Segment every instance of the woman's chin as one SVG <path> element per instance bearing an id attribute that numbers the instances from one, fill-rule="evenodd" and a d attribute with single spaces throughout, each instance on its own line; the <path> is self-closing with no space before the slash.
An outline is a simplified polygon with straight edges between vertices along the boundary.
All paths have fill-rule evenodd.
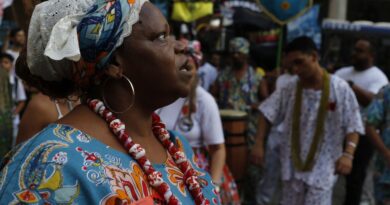
<path id="1" fill-rule="evenodd" d="M 157 108 L 159 108 L 167 106 L 173 103 L 178 99 L 180 98 L 184 98 L 188 96 L 190 92 L 190 90 L 189 86 L 185 86 L 187 87 L 182 87 L 181 89 L 177 89 L 174 93 L 174 95 L 172 92 L 172 95 L 166 95 L 163 97 L 159 97 L 161 98 L 157 101 L 155 102 L 159 102 L 157 104 Z"/>

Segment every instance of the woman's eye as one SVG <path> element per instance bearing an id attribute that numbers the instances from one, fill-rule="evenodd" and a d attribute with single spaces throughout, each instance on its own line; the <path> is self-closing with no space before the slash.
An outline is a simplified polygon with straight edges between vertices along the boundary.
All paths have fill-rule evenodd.
<path id="1" fill-rule="evenodd" d="M 165 33 L 161 33 L 163 34 L 158 35 L 157 39 L 160 40 L 164 41 L 165 39 L 166 41 L 167 35 Z"/>

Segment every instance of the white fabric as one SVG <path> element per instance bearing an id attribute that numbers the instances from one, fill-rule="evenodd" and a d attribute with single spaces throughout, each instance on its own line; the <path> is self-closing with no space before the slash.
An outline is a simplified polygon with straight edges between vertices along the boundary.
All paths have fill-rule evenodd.
<path id="1" fill-rule="evenodd" d="M 80 60 L 81 56 L 80 49 L 79 51 L 79 46 L 77 34 L 77 26 L 82 19 L 84 15 L 82 13 L 81 15 L 67 16 L 63 18 L 53 27 L 49 41 L 45 49 L 44 54 L 50 58 L 54 60 L 61 60 L 65 58 L 76 62 Z"/>
<path id="2" fill-rule="evenodd" d="M 8 49 L 7 48 L 6 53 L 10 55 L 14 58 L 13 64 L 15 65 L 16 61 L 19 56 L 20 53 L 12 50 L 13 49 Z"/>
<path id="3" fill-rule="evenodd" d="M 11 85 L 12 89 L 12 96 L 13 102 L 18 102 L 27 100 L 26 93 L 21 79 L 18 78 L 16 74 L 15 67 L 16 61 L 19 56 L 19 52 L 16 52 L 10 49 L 6 49 L 6 53 L 10 55 L 14 58 L 12 70 L 10 72 L 9 81 Z M 14 146 L 16 141 L 16 137 L 18 132 L 18 128 L 20 121 L 20 114 L 13 116 L 13 137 L 12 146 Z M 17 78 L 17 86 L 15 85 L 15 81 Z M 15 109 L 15 107 L 12 108 Z"/>
<path id="4" fill-rule="evenodd" d="M 345 80 L 349 81 L 349 80 L 353 81 L 356 85 L 363 89 L 367 90 L 375 94 L 377 94 L 381 88 L 387 84 L 388 84 L 388 80 L 386 76 L 378 67 L 374 66 L 363 71 L 358 71 L 356 70 L 351 66 L 347 67 L 344 67 L 339 70 L 334 74 Z"/>
<path id="5" fill-rule="evenodd" d="M 13 89 L 12 94 L 12 100 L 13 98 L 14 102 L 25 101 L 27 99 L 25 90 L 23 85 L 22 80 L 17 77 L 17 86 L 15 84 L 15 76 L 11 74 L 10 75 L 10 83 Z M 14 89 L 17 87 L 17 89 L 15 91 Z"/>
<path id="6" fill-rule="evenodd" d="M 297 76 L 296 75 L 292 75 L 288 73 L 285 73 L 281 75 L 277 78 L 276 85 L 276 89 L 279 89 L 286 86 L 291 81 L 297 78 Z"/>
<path id="7" fill-rule="evenodd" d="M 285 73 L 281 75 L 277 78 L 276 85 L 276 89 L 280 89 L 284 87 L 290 83 L 292 82 L 290 81 L 296 80 L 298 77 L 296 75 L 292 75 L 288 73 Z M 283 123 L 281 123 L 275 128 L 271 130 L 277 132 L 282 133 L 284 129 Z M 279 142 L 276 142 L 276 144 L 279 144 Z M 274 130 L 275 129 L 277 130 Z M 280 142 L 280 139 L 279 140 Z"/>
<path id="8" fill-rule="evenodd" d="M 284 127 L 283 123 L 278 124 L 280 125 L 273 126 L 270 130 L 267 141 L 266 148 L 266 153 L 264 173 L 263 179 L 257 188 L 256 197 L 256 201 L 258 205 L 269 204 L 273 197 L 279 186 L 275 181 L 279 181 L 281 173 L 280 152 L 280 147 L 282 142 L 283 136 Z M 287 73 L 284 73 L 277 78 L 276 85 L 276 90 L 284 87 L 293 81 L 298 76 Z"/>
<path id="9" fill-rule="evenodd" d="M 350 133 L 364 133 L 364 127 L 363 127 L 358 104 L 355 96 L 348 84 L 344 80 L 332 75 L 330 82 L 331 84 L 329 102 L 329 108 L 324 128 L 324 133 L 323 140 L 315 158 L 316 162 L 311 172 L 299 172 L 294 169 L 291 159 L 291 134 L 293 113 L 295 98 L 295 92 L 298 79 L 292 81 L 280 89 L 277 89 L 259 108 L 264 115 L 274 126 L 283 123 L 285 127 L 282 134 L 283 138 L 281 145 L 282 180 L 299 179 L 311 186 L 326 189 L 332 187 L 337 176 L 334 174 L 336 161 L 342 155 L 345 136 Z M 320 103 L 321 91 L 304 89 L 302 95 L 302 101 L 300 130 L 301 158 L 305 160 L 313 138 L 316 125 L 317 112 Z M 333 110 L 330 105 L 335 105 Z"/>
<path id="10" fill-rule="evenodd" d="M 8 7 L 12 5 L 13 1 L 14 0 L 3 0 L 3 5 L 2 9 L 6 9 Z"/>
<path id="11" fill-rule="evenodd" d="M 187 102 L 187 98 L 181 98 L 171 104 L 156 111 L 160 116 L 162 120 L 166 125 L 168 129 L 177 131 L 187 138 L 191 146 L 197 148 L 209 145 L 222 144 L 224 143 L 224 138 L 221 119 L 219 113 L 218 107 L 213 97 L 205 90 L 202 87 L 198 86 L 196 90 L 196 112 L 191 115 L 191 118 L 194 124 L 192 129 L 187 132 L 180 129 L 178 125 L 178 119 L 181 119 L 183 117 L 182 110 L 183 105 Z"/>
<path id="12" fill-rule="evenodd" d="M 16 61 L 19 56 L 20 53 L 18 52 L 16 52 L 10 49 L 8 49 L 7 48 L 6 53 L 10 55 L 14 58 L 13 65 L 11 72 L 12 75 L 16 75 L 15 67 Z"/>
<path id="13" fill-rule="evenodd" d="M 289 181 L 283 181 L 283 185 L 282 198 L 281 205 L 332 205 L 332 197 L 333 189 L 323 189 L 316 187 L 309 186 L 302 181 L 293 179 Z"/>
<path id="14" fill-rule="evenodd" d="M 71 33 L 67 32 L 65 28 L 63 33 L 59 37 L 57 32 L 52 33 L 52 31 L 57 22 L 66 23 L 60 20 L 68 16 L 68 19 L 72 17 L 85 14 L 95 1 L 93 0 L 70 0 L 64 1 L 51 0 L 41 3 L 36 6 L 32 15 L 29 28 L 27 44 L 27 62 L 32 74 L 39 76 L 49 81 L 59 81 L 65 78 L 70 79 L 71 77 L 71 70 L 72 66 L 70 61 L 64 60 L 54 62 L 50 57 L 44 54 L 46 48 L 57 47 L 49 45 L 49 40 L 58 38 L 60 41 L 57 45 L 62 43 L 65 48 L 67 48 L 67 44 L 63 40 L 68 38 Z M 75 50 L 79 50 L 79 46 L 72 48 Z M 67 26 L 74 25 L 74 24 L 70 24 Z M 67 29 L 72 31 L 74 29 Z M 69 37 L 74 38 L 75 36 Z"/>
<path id="15" fill-rule="evenodd" d="M 12 99 L 15 104 L 14 105 L 13 109 L 17 108 L 15 107 L 16 103 L 27 100 L 26 92 L 22 83 L 22 80 L 17 77 L 11 73 L 10 74 L 9 81 L 12 88 Z M 18 114 L 13 116 L 13 133 L 14 137 L 13 141 L 13 145 L 15 144 L 14 142 L 16 135 L 17 137 L 19 122 L 20 124 L 20 115 Z M 17 79 L 17 80 L 14 79 L 18 78 Z M 17 86 L 16 84 L 17 82 Z"/>
<path id="16" fill-rule="evenodd" d="M 57 101 L 54 101 L 55 107 L 58 115 L 57 119 L 61 119 L 63 116 L 62 112 L 61 111 L 60 107 Z"/>
<path id="17" fill-rule="evenodd" d="M 218 73 L 217 68 L 216 68 L 212 65 L 210 63 L 206 62 L 205 64 L 198 68 L 198 75 L 200 80 L 200 84 L 204 89 L 208 91 L 211 85 L 214 83 L 218 76 Z"/>
<path id="18" fill-rule="evenodd" d="M 37 75 L 49 81 L 58 81 L 71 78 L 71 61 L 78 61 L 80 58 L 80 50 L 78 42 L 77 29 L 78 24 L 90 7 L 94 4 L 95 0 L 68 0 L 64 1 L 54 0 L 49 0 L 36 6 L 31 19 L 28 35 L 27 51 L 27 62 L 32 74 Z M 131 34 L 132 26 L 139 20 L 139 13 L 143 4 L 148 0 L 138 0 L 133 7 L 128 19 L 128 23 L 124 25 L 124 29 L 116 45 L 117 47 L 122 44 L 124 38 Z"/>

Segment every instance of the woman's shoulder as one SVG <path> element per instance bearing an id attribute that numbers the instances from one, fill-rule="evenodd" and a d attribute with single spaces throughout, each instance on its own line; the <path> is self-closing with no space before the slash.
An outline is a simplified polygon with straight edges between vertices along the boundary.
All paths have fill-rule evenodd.
<path id="1" fill-rule="evenodd" d="M 128 183 L 134 187 L 147 187 L 147 182 L 138 164 L 127 155 L 114 150 L 80 131 L 69 126 L 56 124 L 51 124 L 41 132 L 9 153 L 3 162 L 0 168 L 0 198 L 4 201 L 11 202 L 38 203 L 46 201 L 51 201 L 57 204 L 70 203 L 82 203 L 101 204 L 103 201 L 108 200 L 107 196 L 117 196 L 115 190 L 123 188 L 118 176 L 130 182 L 138 181 L 135 183 Z M 145 192 L 139 191 L 138 195 L 133 198 L 134 200 L 142 198 L 151 191 L 145 188 Z"/>

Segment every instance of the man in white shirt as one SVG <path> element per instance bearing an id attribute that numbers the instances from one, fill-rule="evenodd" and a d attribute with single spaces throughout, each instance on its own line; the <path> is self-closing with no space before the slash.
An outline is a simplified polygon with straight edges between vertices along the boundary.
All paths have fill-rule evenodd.
<path id="1" fill-rule="evenodd" d="M 387 84 L 388 80 L 384 73 L 377 67 L 373 65 L 374 61 L 374 47 L 370 41 L 365 39 L 360 39 L 355 44 L 352 56 L 352 66 L 342 68 L 334 74 L 347 81 L 357 97 L 361 110 L 368 105 L 381 88 Z M 361 136 L 359 145 L 357 148 L 353 164 L 353 168 L 351 174 L 346 177 L 346 196 L 345 205 L 359 205 L 360 203 L 362 193 L 362 189 L 366 175 L 366 171 L 372 157 L 374 150 L 369 140 L 366 136 Z"/>
<path id="2" fill-rule="evenodd" d="M 216 68 L 211 64 L 207 62 L 201 66 L 198 71 L 198 75 L 200 80 L 200 84 L 204 89 L 208 91 L 211 85 L 214 84 L 214 83 L 218 76 L 218 72 Z"/>
<path id="3" fill-rule="evenodd" d="M 260 165 L 264 164 L 264 138 L 271 125 L 276 126 L 283 124 L 282 138 L 280 152 L 282 181 L 283 187 L 281 205 L 331 205 L 333 187 L 337 179 L 337 174 L 347 175 L 351 171 L 354 152 L 359 137 L 358 133 L 364 133 L 364 129 L 359 111 L 359 106 L 353 92 L 346 82 L 336 76 L 328 74 L 320 65 L 318 51 L 313 41 L 307 37 L 299 37 L 288 44 L 285 50 L 287 64 L 295 70 L 298 77 L 290 81 L 284 86 L 276 91 L 260 105 L 259 109 L 261 113 L 256 138 L 256 142 L 252 150 L 251 157 L 252 163 Z"/>

